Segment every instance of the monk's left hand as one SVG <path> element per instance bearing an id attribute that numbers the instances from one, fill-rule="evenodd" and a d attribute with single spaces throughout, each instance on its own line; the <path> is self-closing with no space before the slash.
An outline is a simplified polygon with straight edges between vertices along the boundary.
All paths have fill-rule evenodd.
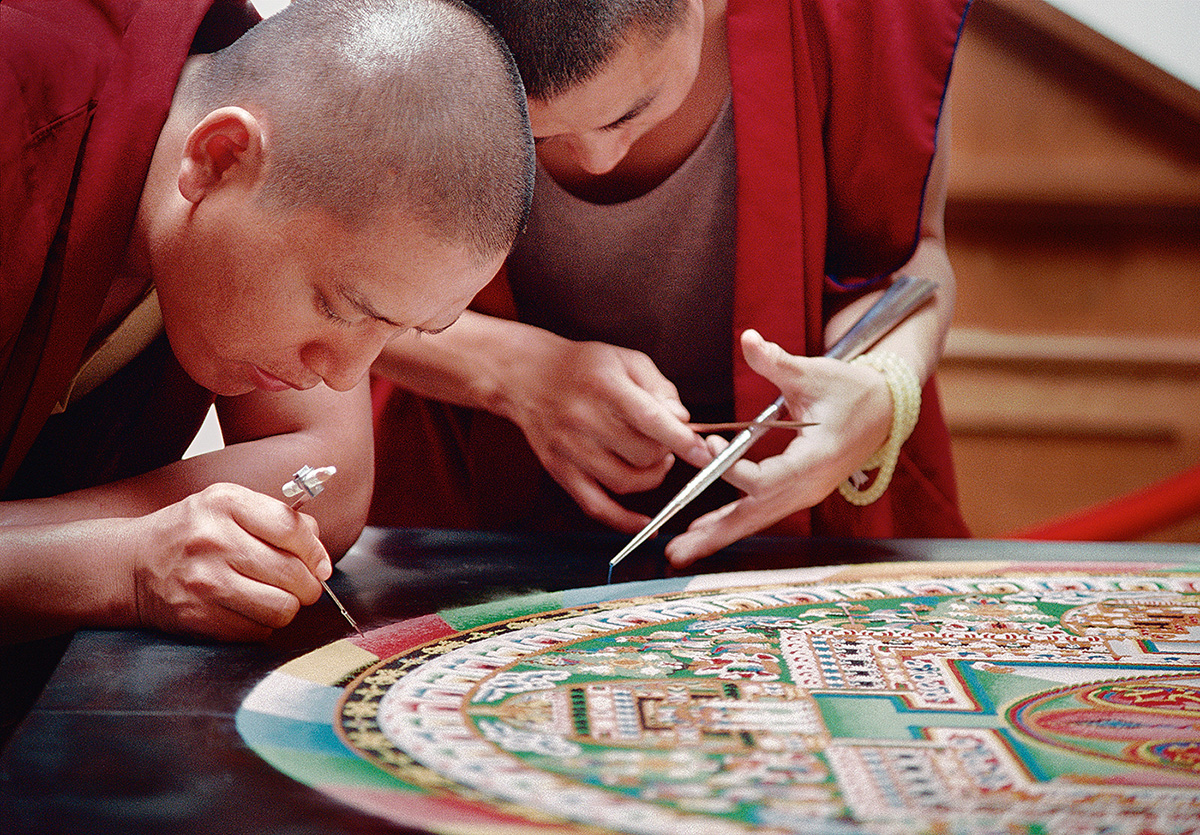
<path id="1" fill-rule="evenodd" d="M 746 495 L 740 499 L 695 520 L 687 531 L 675 537 L 666 547 L 667 558 L 676 567 L 686 566 L 744 537 L 755 534 L 795 512 L 819 503 L 871 456 L 886 440 L 891 428 L 892 398 L 884 375 L 873 368 L 832 359 L 793 356 L 750 329 L 742 334 L 742 348 L 749 366 L 778 387 L 786 399 L 789 418 L 818 424 L 801 430 L 782 453 L 757 463 L 743 458 L 727 471 L 723 478 Z M 710 436 L 707 440 L 715 455 L 729 443 L 725 438 Z"/>

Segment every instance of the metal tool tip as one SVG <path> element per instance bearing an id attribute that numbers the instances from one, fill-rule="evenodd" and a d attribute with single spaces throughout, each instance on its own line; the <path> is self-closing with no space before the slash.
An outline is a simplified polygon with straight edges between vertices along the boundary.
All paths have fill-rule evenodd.
<path id="1" fill-rule="evenodd" d="M 618 553 L 610 560 L 609 567 L 614 567 L 641 544 L 645 541 L 647 537 L 643 535 L 639 535 L 632 540 Z"/>

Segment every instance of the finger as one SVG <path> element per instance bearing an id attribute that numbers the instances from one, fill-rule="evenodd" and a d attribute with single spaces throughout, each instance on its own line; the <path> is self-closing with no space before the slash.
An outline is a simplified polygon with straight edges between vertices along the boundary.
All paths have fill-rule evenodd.
<path id="1" fill-rule="evenodd" d="M 732 440 L 719 435 L 714 435 L 705 436 L 705 442 L 710 454 L 714 457 L 718 456 L 721 452 L 731 444 Z"/>
<path id="2" fill-rule="evenodd" d="M 668 456 L 674 457 L 669 446 L 653 438 L 636 425 L 628 415 L 622 415 L 600 428 L 589 441 L 594 444 L 594 458 L 598 460 L 606 456 L 612 457 L 615 467 L 618 462 L 633 470 L 659 467 Z"/>
<path id="3" fill-rule="evenodd" d="M 194 629 L 181 623 L 179 631 L 201 636 L 225 642 L 244 641 L 262 641 L 268 639 L 274 630 L 227 608 L 215 606 L 210 611 L 202 623 L 197 623 Z"/>
<path id="4" fill-rule="evenodd" d="M 745 493 L 752 492 L 753 488 L 758 484 L 761 476 L 761 468 L 758 463 L 742 457 L 732 465 L 722 474 L 721 478 L 732 486 Z M 711 435 L 706 437 L 706 443 L 711 454 L 715 458 L 730 445 L 731 440 L 718 435 Z"/>
<path id="5" fill-rule="evenodd" d="M 630 374 L 634 384 L 626 393 L 627 401 L 620 406 L 621 419 L 629 428 L 659 444 L 694 466 L 703 466 L 709 459 L 702 437 L 688 426 L 690 415 L 679 399 L 676 388 L 646 359 L 648 370 L 640 374 Z M 639 461 L 627 458 L 631 462 L 638 465 Z"/>
<path id="6" fill-rule="evenodd" d="M 666 557 L 673 566 L 682 568 L 770 525 L 782 518 L 787 513 L 778 513 L 752 497 L 744 497 L 695 520 L 685 532 L 673 538 L 666 547 Z"/>
<path id="7" fill-rule="evenodd" d="M 249 491 L 250 495 L 246 500 L 233 502 L 230 509 L 230 515 L 241 528 L 274 548 L 293 554 L 302 561 L 315 578 L 319 580 L 327 579 L 332 573 L 332 562 L 324 546 L 318 538 L 319 528 L 315 519 L 307 514 L 291 509 L 287 504 L 271 497 Z"/>
<path id="8" fill-rule="evenodd" d="M 616 530 L 629 533 L 635 533 L 640 530 L 649 522 L 649 518 L 626 508 L 613 499 L 597 482 L 576 469 L 571 468 L 568 472 L 552 473 L 556 480 L 588 516 L 601 522 Z"/>
<path id="9" fill-rule="evenodd" d="M 615 404 L 611 419 L 601 424 L 595 438 L 596 442 L 634 467 L 656 466 L 668 451 L 696 466 L 702 466 L 708 459 L 702 437 L 692 429 L 663 403 L 655 399 L 643 390 L 632 387 L 622 392 L 621 400 Z"/>
<path id="10" fill-rule="evenodd" d="M 768 379 L 772 379 L 778 375 L 780 366 L 786 365 L 793 357 L 782 349 L 778 344 L 765 340 L 759 332 L 753 329 L 748 329 L 742 333 L 741 340 L 744 358 L 752 370 Z"/>
<path id="11" fill-rule="evenodd" d="M 803 453 L 791 451 L 756 462 L 742 459 L 723 475 L 726 481 L 763 507 L 780 509 L 767 524 L 771 524 L 789 514 L 816 504 L 828 496 L 849 473 L 831 467 L 830 461 L 819 453 L 806 449 Z"/>
<path id="12" fill-rule="evenodd" d="M 666 408 L 670 413 L 683 422 L 690 421 L 690 416 L 680 397 L 676 386 L 662 374 L 649 356 L 638 353 L 627 364 L 629 374 L 634 383 Z"/>
<path id="13" fill-rule="evenodd" d="M 590 461 L 588 469 L 593 478 L 610 491 L 622 495 L 646 491 L 658 487 L 674 464 L 675 458 L 670 454 L 660 457 L 654 464 L 644 467 L 635 467 L 605 450 Z"/>
<path id="14" fill-rule="evenodd" d="M 288 509 L 299 517 L 300 521 L 307 529 L 307 533 L 303 538 L 305 543 L 315 546 L 308 553 L 311 559 L 306 559 L 300 554 L 296 554 L 318 581 L 328 580 L 332 573 L 332 561 L 325 546 L 320 539 L 320 527 L 315 517 L 301 511 L 293 510 L 289 504 Z"/>
<path id="15" fill-rule="evenodd" d="M 290 622 L 299 610 L 300 602 L 295 596 L 273 585 L 262 583 L 240 573 L 223 560 L 215 562 L 210 560 L 192 566 L 176 578 L 177 592 L 165 610 L 167 622 L 173 622 L 176 629 L 197 634 L 260 637 Z"/>
<path id="16" fill-rule="evenodd" d="M 605 456 L 612 456 L 636 468 L 658 465 L 669 452 L 666 447 L 633 427 L 629 412 L 644 408 L 639 399 L 646 395 L 625 379 L 613 382 L 602 400 L 575 401 L 561 411 L 553 423 L 529 426 L 525 433 L 535 447 L 539 441 L 550 450 L 578 462 L 583 466 L 595 468 L 594 462 Z"/>
<path id="17" fill-rule="evenodd" d="M 821 388 L 819 375 L 814 379 L 813 375 L 819 369 L 844 368 L 846 364 L 829 358 L 798 356 L 789 353 L 777 344 L 766 340 L 756 330 L 750 329 L 743 332 L 741 340 L 744 357 L 752 370 L 776 386 L 786 396 L 788 413 L 793 420 L 808 420 L 807 411 L 819 394 Z"/>
<path id="18" fill-rule="evenodd" d="M 304 605 L 310 605 L 320 598 L 322 586 L 307 565 L 292 553 L 278 550 L 267 544 L 259 542 L 257 548 L 249 547 L 230 556 L 229 563 L 235 572 L 259 583 L 277 588 L 294 596 Z"/>
<path id="19" fill-rule="evenodd" d="M 301 601 L 294 595 L 272 584 L 259 582 L 243 575 L 238 575 L 228 584 L 215 601 L 228 612 L 269 630 L 281 628 L 292 621 L 301 608 Z"/>

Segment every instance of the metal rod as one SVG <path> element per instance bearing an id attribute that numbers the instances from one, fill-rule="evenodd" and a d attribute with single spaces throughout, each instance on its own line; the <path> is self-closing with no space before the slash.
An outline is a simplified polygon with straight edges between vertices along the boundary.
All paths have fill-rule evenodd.
<path id="1" fill-rule="evenodd" d="M 726 431 L 743 430 L 755 424 L 751 421 L 743 421 L 741 422 L 706 423 L 688 423 L 688 427 L 694 431 L 702 433 L 710 433 Z M 774 420 L 758 424 L 768 428 L 799 429 L 817 425 L 817 423 L 787 420 Z"/>
<path id="2" fill-rule="evenodd" d="M 294 475 L 292 480 L 284 484 L 282 490 L 285 496 L 299 495 L 290 505 L 290 509 L 297 510 L 307 502 L 321 493 L 324 489 L 324 483 L 336 473 L 336 468 L 332 467 L 312 468 L 305 465 Z M 366 637 L 356 622 L 325 580 L 320 580 L 321 585 L 347 621 L 361 637 Z"/>

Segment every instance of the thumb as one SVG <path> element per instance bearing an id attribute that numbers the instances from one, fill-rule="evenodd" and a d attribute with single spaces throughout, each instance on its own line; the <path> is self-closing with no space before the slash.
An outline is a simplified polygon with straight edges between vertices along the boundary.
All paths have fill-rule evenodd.
<path id="1" fill-rule="evenodd" d="M 748 329 L 742 333 L 741 341 L 743 353 L 747 363 L 754 372 L 773 382 L 777 380 L 783 370 L 791 370 L 793 357 L 775 343 L 766 341 L 755 329 Z"/>

